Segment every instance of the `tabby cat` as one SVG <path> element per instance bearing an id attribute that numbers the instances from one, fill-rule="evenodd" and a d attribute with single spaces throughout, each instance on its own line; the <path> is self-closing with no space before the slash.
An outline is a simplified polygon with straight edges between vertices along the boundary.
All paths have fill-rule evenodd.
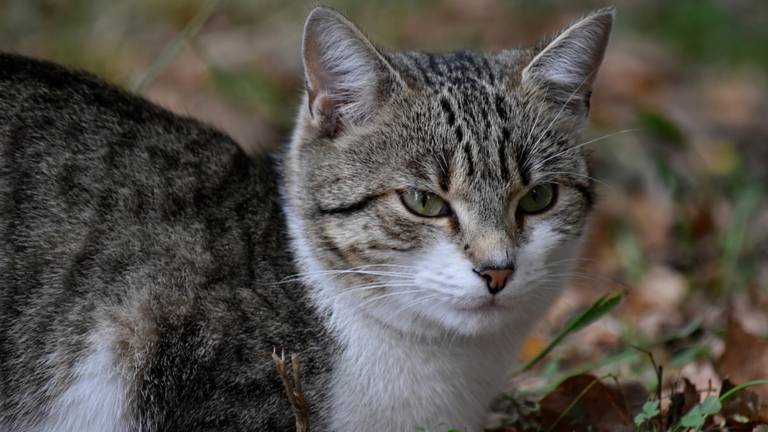
<path id="1" fill-rule="evenodd" d="M 594 196 L 585 155 L 577 138 L 587 119 L 591 89 L 608 41 L 614 10 L 598 10 L 533 47 L 486 54 L 464 51 L 446 54 L 383 51 L 372 44 L 352 23 L 331 9 L 316 8 L 306 20 L 303 43 L 306 90 L 290 143 L 282 157 L 248 156 L 226 135 L 193 119 L 178 116 L 81 72 L 11 54 L 0 54 L 0 431 L 282 431 L 294 428 L 293 412 L 271 356 L 274 350 L 298 354 L 312 430 L 355 431 L 413 431 L 417 428 L 482 430 L 490 402 L 502 389 L 523 337 L 556 296 L 584 235 Z"/>

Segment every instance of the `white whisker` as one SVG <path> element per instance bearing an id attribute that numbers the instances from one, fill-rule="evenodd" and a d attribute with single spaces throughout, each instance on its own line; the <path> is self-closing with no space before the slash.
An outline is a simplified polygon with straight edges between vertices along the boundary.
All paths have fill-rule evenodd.
<path id="1" fill-rule="evenodd" d="M 631 132 L 635 132 L 640 129 L 627 129 L 623 130 L 613 133 L 604 135 L 579 144 L 574 146 L 569 146 L 564 150 L 544 159 L 545 160 L 537 161 L 534 170 L 542 166 L 547 162 L 553 159 L 583 147 L 603 140 L 614 136 L 622 134 Z"/>
<path id="2" fill-rule="evenodd" d="M 399 291 L 381 295 L 370 298 L 358 305 L 356 305 L 355 309 L 359 309 L 369 304 L 374 301 L 381 300 L 379 299 L 402 295 L 426 292 L 430 291 L 426 289 L 417 289 L 415 290 Z"/>
<path id="3" fill-rule="evenodd" d="M 392 316 L 396 316 L 401 313 L 410 308 L 426 302 L 435 298 L 441 297 L 439 294 L 434 294 L 419 298 L 413 301 L 392 314 Z M 423 290 L 426 291 L 431 291 L 429 290 Z"/>
<path id="4" fill-rule="evenodd" d="M 551 129 L 572 99 L 581 88 L 588 80 L 592 74 L 587 74 L 578 86 L 574 89 L 558 111 L 553 119 L 542 134 L 540 134 L 539 138 L 536 142 L 532 147 L 536 147 Z M 525 167 L 528 168 L 528 163 L 530 160 L 529 158 L 526 162 Z"/>
<path id="5" fill-rule="evenodd" d="M 411 273 L 399 272 L 373 271 L 347 269 L 345 270 L 321 270 L 294 274 L 271 284 L 278 284 L 295 282 L 309 278 L 313 276 L 336 276 L 354 274 L 374 276 L 382 276 L 406 279 L 412 277 Z"/>
<path id="6" fill-rule="evenodd" d="M 537 173 L 537 176 L 544 177 L 551 175 L 556 176 L 570 176 L 588 179 L 600 184 L 610 187 L 616 187 L 612 185 L 605 181 L 596 177 L 585 174 L 575 172 L 559 171 L 547 171 L 542 173 Z"/>
<path id="7" fill-rule="evenodd" d="M 334 300 L 339 297 L 346 294 L 350 294 L 355 292 L 385 288 L 392 288 L 411 287 L 415 285 L 408 283 L 373 283 L 366 285 L 358 286 L 346 289 L 328 298 L 328 300 Z"/>

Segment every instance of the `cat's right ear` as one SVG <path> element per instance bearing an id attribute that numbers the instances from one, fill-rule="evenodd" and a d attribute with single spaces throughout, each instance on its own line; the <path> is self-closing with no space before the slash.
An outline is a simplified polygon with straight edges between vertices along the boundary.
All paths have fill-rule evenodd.
<path id="1" fill-rule="evenodd" d="M 614 19 L 615 11 L 612 7 L 596 11 L 565 29 L 545 46 L 522 71 L 522 82 L 528 85 L 545 89 L 549 100 L 557 105 L 565 107 L 577 114 L 585 114 L 588 110 L 591 88 L 605 53 Z"/>
<path id="2" fill-rule="evenodd" d="M 373 116 L 382 103 L 382 99 L 389 91 L 404 83 L 399 75 L 384 57 L 352 23 L 334 10 L 318 6 L 310 13 L 305 24 L 303 40 L 303 59 L 309 108 L 312 119 L 324 134 L 333 138 L 350 126 L 363 124 Z"/>

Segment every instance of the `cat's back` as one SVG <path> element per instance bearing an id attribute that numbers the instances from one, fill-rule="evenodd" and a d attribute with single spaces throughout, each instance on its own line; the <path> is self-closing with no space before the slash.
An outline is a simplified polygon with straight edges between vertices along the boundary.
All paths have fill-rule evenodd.
<path id="1" fill-rule="evenodd" d="M 268 243 L 282 241 L 274 171 L 267 159 L 249 159 L 229 137 L 195 120 L 178 116 L 83 72 L 71 71 L 55 64 L 0 53 L 0 261 L 10 278 L 23 275 L 25 280 L 6 281 L 4 288 L 14 286 L 27 292 L 46 287 L 68 288 L 89 285 L 76 278 L 102 273 L 101 285 L 135 266 L 145 267 L 161 260 L 167 273 L 179 266 L 199 269 L 201 256 L 220 261 L 217 249 L 233 227 L 249 231 L 231 244 L 241 244 L 249 236 Z"/>
<path id="2" fill-rule="evenodd" d="M 44 421 L 43 430 L 60 430 L 66 418 L 92 418 L 102 430 L 141 418 L 148 430 L 207 425 L 214 427 L 239 424 L 267 427 L 288 410 L 268 355 L 279 346 L 313 349 L 306 343 L 324 336 L 302 293 L 273 283 L 293 272 L 276 187 L 277 176 L 268 158 L 249 158 L 229 137 L 193 119 L 180 117 L 85 73 L 14 55 L 0 54 L 0 429 L 23 430 Z"/>
<path id="3" fill-rule="evenodd" d="M 4 198 L 0 214 L 6 222 L 32 200 L 50 206 L 47 213 L 90 219 L 93 214 L 117 213 L 120 209 L 136 218 L 151 218 L 172 220 L 188 209 L 205 209 L 203 201 L 213 199 L 212 188 L 219 187 L 217 196 L 232 199 L 223 189 L 238 181 L 254 185 L 238 193 L 244 200 L 250 194 L 273 197 L 275 180 L 271 165 L 264 159 L 249 159 L 229 137 L 193 119 L 179 116 L 106 83 L 84 72 L 72 71 L 55 64 L 0 52 L 0 176 Z M 43 215 L 31 207 L 26 217 Z"/>

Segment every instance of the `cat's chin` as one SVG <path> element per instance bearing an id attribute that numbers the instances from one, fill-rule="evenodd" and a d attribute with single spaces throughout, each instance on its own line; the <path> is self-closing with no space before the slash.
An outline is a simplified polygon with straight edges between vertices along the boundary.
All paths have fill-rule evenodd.
<path id="1" fill-rule="evenodd" d="M 510 320 L 511 308 L 490 298 L 485 300 L 473 299 L 459 304 L 452 300 L 443 300 L 437 299 L 433 302 L 418 309 L 414 308 L 406 315 L 401 313 L 398 317 L 373 312 L 385 325 L 406 334 L 425 336 L 433 336 L 442 339 L 447 336 L 460 335 L 468 337 L 485 335 L 499 332 L 504 329 Z"/>
<path id="2" fill-rule="evenodd" d="M 379 319 L 386 322 L 389 327 L 395 328 L 404 333 L 441 337 L 459 335 L 467 337 L 482 336 L 502 333 L 507 334 L 516 333 L 536 322 L 556 297 L 560 290 L 552 287 L 547 290 L 551 295 L 544 295 L 543 289 L 522 291 L 510 287 L 510 292 L 500 296 L 481 295 L 459 296 L 446 295 L 435 298 L 430 303 L 423 303 L 416 307 L 409 309 L 407 313 L 387 314 L 385 310 L 376 310 Z M 384 309 L 397 306 L 400 311 L 400 305 L 390 305 Z"/>
<path id="3" fill-rule="evenodd" d="M 505 325 L 508 320 L 506 315 L 510 312 L 507 307 L 496 304 L 494 305 L 486 305 L 470 308 L 462 308 L 452 307 L 452 315 L 443 320 L 446 327 L 460 334 L 471 336 L 496 333 L 504 329 Z"/>

